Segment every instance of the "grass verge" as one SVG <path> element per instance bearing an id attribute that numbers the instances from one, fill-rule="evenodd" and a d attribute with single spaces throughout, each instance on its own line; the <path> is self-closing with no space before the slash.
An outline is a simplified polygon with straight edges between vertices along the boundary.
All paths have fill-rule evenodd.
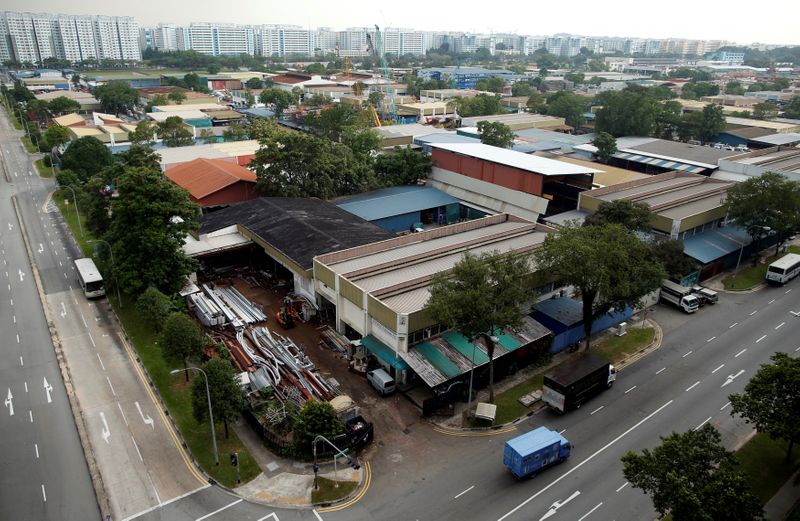
<path id="1" fill-rule="evenodd" d="M 352 493 L 358 483 L 351 481 L 339 481 L 337 489 L 335 481 L 322 477 L 318 477 L 318 490 L 312 490 L 312 503 L 316 504 L 321 503 L 325 503 L 341 499 Z"/>
<path id="2" fill-rule="evenodd" d="M 537 374 L 531 378 L 520 383 L 495 396 L 495 403 L 497 407 L 495 420 L 495 424 L 501 425 L 513 421 L 529 412 L 532 408 L 532 406 L 527 407 L 518 401 L 520 397 L 542 387 L 543 378 L 543 374 Z"/>
<path id="3" fill-rule="evenodd" d="M 54 177 L 54 169 L 56 176 L 60 171 L 60 169 L 56 167 L 49 167 L 44 164 L 44 159 L 37 159 L 34 163 L 39 173 L 40 177 L 49 178 Z"/>
<path id="4" fill-rule="evenodd" d="M 792 461 L 788 462 L 786 458 L 787 442 L 770 439 L 766 434 L 758 433 L 735 454 L 746 474 L 752 490 L 763 504 L 769 501 L 774 495 L 786 482 L 800 466 L 800 450 L 794 449 Z"/>
<path id="5" fill-rule="evenodd" d="M 38 149 L 34 145 L 28 136 L 22 136 L 21 140 L 25 148 L 29 154 L 34 154 L 38 152 Z"/>
<path id="6" fill-rule="evenodd" d="M 629 355 L 633 354 L 650 344 L 653 340 L 655 332 L 654 328 L 650 327 L 644 328 L 629 328 L 627 334 L 620 337 L 612 335 L 607 338 L 596 346 L 591 347 L 591 351 L 612 363 L 616 363 Z"/>
<path id="7" fill-rule="evenodd" d="M 727 277 L 722 281 L 726 290 L 743 290 L 752 288 L 764 281 L 768 265 L 785 254 L 781 253 L 776 256 L 772 254 L 765 262 L 765 263 L 750 267 L 740 271 L 736 276 L 735 283 L 732 275 Z M 800 254 L 800 246 L 788 246 L 787 253 L 793 253 Z"/>
<path id="8" fill-rule="evenodd" d="M 222 423 L 215 424 L 220 465 L 214 466 L 210 426 L 208 422 L 199 423 L 193 418 L 191 395 L 191 376 L 188 385 L 183 375 L 173 377 L 168 374 L 175 367 L 167 363 L 161 355 L 156 332 L 140 318 L 130 297 L 124 297 L 124 307 L 120 306 L 113 291 L 113 281 L 108 281 L 108 297 L 132 341 L 135 349 L 141 359 L 187 444 L 190 452 L 207 474 L 223 485 L 229 487 L 237 487 L 236 468 L 229 464 L 229 453 L 238 452 L 241 476 L 241 481 L 245 483 L 253 479 L 260 473 L 260 469 L 252 456 L 230 426 L 229 437 L 225 438 L 224 427 Z M 65 204 L 64 194 L 57 192 L 53 195 L 55 201 L 85 256 L 91 256 L 94 248 L 88 241 L 94 238 L 85 228 L 84 214 L 80 214 L 84 227 L 84 235 L 79 235 L 78 220 L 69 192 L 70 204 Z"/>
<path id="9" fill-rule="evenodd" d="M 15 114 L 13 109 L 8 106 L 6 106 L 6 111 L 13 125 L 16 130 L 22 130 L 22 125 L 18 119 L 17 115 Z"/>

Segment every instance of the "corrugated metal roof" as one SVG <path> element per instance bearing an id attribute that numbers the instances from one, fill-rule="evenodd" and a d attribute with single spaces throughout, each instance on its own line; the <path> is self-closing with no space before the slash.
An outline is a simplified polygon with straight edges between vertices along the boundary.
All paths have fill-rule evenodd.
<path id="1" fill-rule="evenodd" d="M 432 187 L 422 186 L 400 186 L 382 189 L 345 198 L 335 204 L 341 208 L 366 220 L 373 221 L 384 218 L 428 209 L 458 203 L 457 199 L 444 192 Z"/>
<path id="2" fill-rule="evenodd" d="M 763 143 L 773 145 L 780 145 L 800 143 L 800 133 L 784 133 L 780 134 L 772 134 L 750 139 L 755 142 Z"/>
<path id="3" fill-rule="evenodd" d="M 232 161 L 199 158 L 167 170 L 165 175 L 177 185 L 187 190 L 195 199 L 199 200 L 237 182 L 247 182 L 255 184 L 256 174 Z"/>
<path id="4" fill-rule="evenodd" d="M 579 323 L 583 321 L 582 307 L 581 303 L 570 298 L 556 298 L 544 300 L 538 303 L 534 306 L 537 311 L 569 327 Z"/>
<path id="5" fill-rule="evenodd" d="M 530 155 L 480 143 L 432 143 L 432 147 L 465 155 L 544 175 L 576 175 L 596 173 L 600 171 L 595 169 Z"/>
<path id="6" fill-rule="evenodd" d="M 752 240 L 745 230 L 732 226 L 727 226 L 704 231 L 684 239 L 684 253 L 704 264 L 715 261 L 749 244 Z"/>

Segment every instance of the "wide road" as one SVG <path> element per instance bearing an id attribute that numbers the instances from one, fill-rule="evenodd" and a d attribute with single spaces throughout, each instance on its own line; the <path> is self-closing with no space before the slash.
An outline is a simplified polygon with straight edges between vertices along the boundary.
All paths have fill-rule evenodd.
<path id="1" fill-rule="evenodd" d="M 100 514 L 54 350 L 48 326 L 37 291 L 12 200 L 31 200 L 41 197 L 41 184 L 32 171 L 31 165 L 6 117 L 0 117 L 0 145 L 3 166 L 12 182 L 0 175 L 0 311 L 0 335 L 3 355 L 0 359 L 0 391 L 4 404 L 0 420 L 0 518 L 4 519 L 79 520 L 100 519 Z"/>

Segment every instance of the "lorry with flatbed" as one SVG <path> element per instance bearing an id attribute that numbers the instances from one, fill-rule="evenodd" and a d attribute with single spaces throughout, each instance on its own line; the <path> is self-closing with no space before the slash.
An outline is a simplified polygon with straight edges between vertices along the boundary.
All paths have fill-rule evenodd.
<path id="1" fill-rule="evenodd" d="M 532 477 L 544 468 L 562 462 L 571 456 L 571 443 L 559 433 L 542 426 L 538 428 L 516 437 L 506 442 L 504 448 L 503 463 L 517 479 Z"/>
<path id="2" fill-rule="evenodd" d="M 660 295 L 661 300 L 672 304 L 689 314 L 696 312 L 700 306 L 700 300 L 697 295 L 693 295 L 693 289 L 665 279 L 662 283 Z"/>
<path id="3" fill-rule="evenodd" d="M 574 360 L 563 364 L 544 376 L 543 383 L 542 400 L 553 409 L 560 413 L 579 408 L 586 400 L 603 391 L 612 387 L 613 383 L 616 379 L 616 368 L 607 361 L 591 353 L 584 353 Z"/>

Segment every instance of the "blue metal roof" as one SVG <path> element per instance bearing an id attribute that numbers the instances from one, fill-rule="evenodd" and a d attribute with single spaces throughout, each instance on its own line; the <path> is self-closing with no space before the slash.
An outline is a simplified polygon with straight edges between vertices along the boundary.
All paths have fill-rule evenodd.
<path id="1" fill-rule="evenodd" d="M 732 226 L 725 227 L 708 230 L 698 233 L 691 237 L 684 239 L 684 253 L 704 264 L 715 261 L 751 243 L 751 238 L 746 231 L 740 228 Z"/>
<path id="2" fill-rule="evenodd" d="M 581 302 L 568 298 L 555 298 L 545 300 L 538 303 L 534 306 L 536 310 L 546 316 L 551 318 L 568 327 L 581 322 L 583 319 Z"/>
<path id="3" fill-rule="evenodd" d="M 444 192 L 432 187 L 410 185 L 386 188 L 346 198 L 336 203 L 338 207 L 368 221 L 373 221 L 388 217 L 410 213 L 451 204 L 458 203 L 457 199 Z"/>

